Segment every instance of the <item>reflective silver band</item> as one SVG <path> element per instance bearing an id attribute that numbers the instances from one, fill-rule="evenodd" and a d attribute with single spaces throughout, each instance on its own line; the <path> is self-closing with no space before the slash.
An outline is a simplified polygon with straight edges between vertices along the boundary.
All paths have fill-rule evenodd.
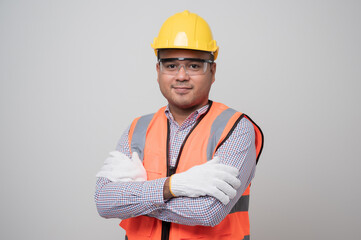
<path id="1" fill-rule="evenodd" d="M 234 109 L 229 108 L 225 110 L 215 119 L 215 120 L 212 125 L 211 129 L 210 136 L 207 147 L 207 159 L 208 161 L 212 159 L 213 152 L 215 149 L 218 143 L 223 132 L 225 127 L 227 124 L 229 120 L 236 112 Z"/>
<path id="2" fill-rule="evenodd" d="M 230 213 L 240 212 L 244 211 L 248 211 L 249 207 L 249 195 L 243 195 L 245 196 L 241 196 L 241 197 L 234 206 L 231 210 Z"/>
<path id="3" fill-rule="evenodd" d="M 148 126 L 154 115 L 154 114 L 155 113 L 142 116 L 137 122 L 133 133 L 132 140 L 130 144 L 131 150 L 132 152 L 136 152 L 139 154 L 139 158 L 143 161 L 144 153 L 144 149 L 146 137 L 146 133 Z"/>

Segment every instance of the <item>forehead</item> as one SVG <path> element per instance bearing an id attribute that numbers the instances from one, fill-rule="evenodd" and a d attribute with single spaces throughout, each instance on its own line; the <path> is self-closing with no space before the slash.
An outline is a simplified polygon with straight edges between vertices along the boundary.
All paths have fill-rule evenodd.
<path id="1" fill-rule="evenodd" d="M 211 59 L 211 54 L 208 52 L 192 50 L 180 49 L 161 49 L 163 50 L 159 50 L 159 58 L 196 58 L 207 59 Z"/>

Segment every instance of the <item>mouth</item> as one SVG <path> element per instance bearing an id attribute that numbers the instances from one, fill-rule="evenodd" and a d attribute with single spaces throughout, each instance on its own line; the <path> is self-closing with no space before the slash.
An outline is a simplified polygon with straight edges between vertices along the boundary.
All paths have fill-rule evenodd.
<path id="1" fill-rule="evenodd" d="M 192 88 L 193 87 L 185 86 L 174 86 L 172 87 L 176 93 L 180 94 L 184 94 L 189 92 Z"/>

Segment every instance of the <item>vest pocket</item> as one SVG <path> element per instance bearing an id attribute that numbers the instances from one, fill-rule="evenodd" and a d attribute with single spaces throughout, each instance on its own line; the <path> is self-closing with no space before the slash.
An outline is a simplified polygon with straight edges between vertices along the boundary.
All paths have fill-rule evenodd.
<path id="1" fill-rule="evenodd" d="M 180 240 L 210 240 L 212 239 L 217 240 L 215 239 L 220 240 L 231 240 L 232 238 L 231 239 L 231 234 L 221 234 L 223 235 L 216 234 L 218 235 L 207 236 L 201 237 L 203 236 L 198 237 L 196 236 L 192 237 L 188 237 L 180 238 Z"/>
<path id="2" fill-rule="evenodd" d="M 229 240 L 231 235 L 232 235 L 231 230 L 229 227 L 230 222 L 227 218 L 221 222 L 222 223 L 214 227 L 206 226 L 194 226 L 178 225 L 179 227 L 179 235 L 181 240 L 203 239 L 206 240 L 206 239 Z"/>
<path id="3" fill-rule="evenodd" d="M 154 228 L 155 223 L 155 219 L 150 217 L 143 216 L 140 216 L 136 217 L 123 220 L 121 222 L 119 225 L 126 231 L 126 235 L 130 238 L 137 236 L 143 236 L 150 237 Z"/>
<path id="4" fill-rule="evenodd" d="M 166 177 L 166 173 L 167 169 L 166 168 L 166 164 L 163 164 L 163 162 L 159 160 L 159 161 L 156 159 L 161 159 L 160 155 L 158 154 L 151 153 L 145 152 L 149 154 L 145 156 L 143 163 L 145 170 L 146 168 L 147 176 L 147 180 L 153 180 L 161 178 Z"/>
<path id="5" fill-rule="evenodd" d="M 153 180 L 157 179 L 162 178 L 162 174 L 158 172 L 149 170 L 146 170 L 147 174 L 147 180 Z"/>

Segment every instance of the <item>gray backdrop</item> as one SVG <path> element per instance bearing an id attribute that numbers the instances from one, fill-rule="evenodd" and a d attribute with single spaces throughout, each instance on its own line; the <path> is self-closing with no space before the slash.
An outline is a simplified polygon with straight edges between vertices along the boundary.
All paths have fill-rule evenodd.
<path id="1" fill-rule="evenodd" d="M 143 114 L 153 112 L 166 103 L 160 93 L 156 82 L 155 57 L 150 45 L 161 25 L 170 15 L 188 9 L 204 17 L 211 26 L 220 48 L 216 80 L 211 93 L 211 99 L 222 102 L 251 116 L 263 129 L 267 141 L 253 182 L 250 211 L 252 240 L 361 239 L 360 139 L 361 39 L 361 1 L 344 0 L 210 1 L 153 1 L 37 0 L 0 0 L 0 156 L 1 160 L 0 189 L 1 193 L 0 216 L 1 224 L 0 239 L 62 239 L 121 239 L 124 233 L 117 225 L 119 220 L 106 220 L 98 216 L 93 199 L 96 173 L 124 130 L 133 118 Z"/>

